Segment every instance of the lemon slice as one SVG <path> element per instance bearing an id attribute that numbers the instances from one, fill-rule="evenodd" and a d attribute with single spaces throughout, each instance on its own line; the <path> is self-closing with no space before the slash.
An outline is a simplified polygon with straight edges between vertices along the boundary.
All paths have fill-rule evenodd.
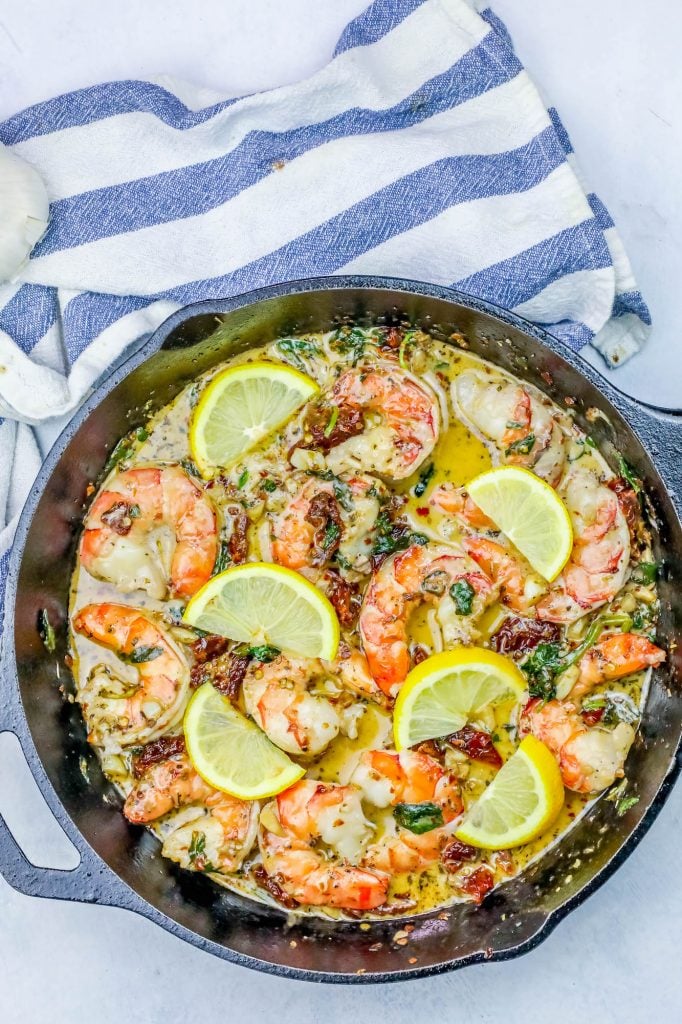
<path id="1" fill-rule="evenodd" d="M 558 816 L 564 801 L 564 789 L 558 765 L 547 747 L 533 736 L 527 736 L 517 750 L 503 766 L 483 794 L 467 813 L 455 834 L 458 839 L 473 846 L 493 850 L 506 849 L 530 842 L 544 832 Z"/>
<path id="2" fill-rule="evenodd" d="M 467 484 L 467 490 L 472 500 L 497 526 L 526 558 L 535 571 L 551 582 L 558 576 L 570 556 L 573 544 L 573 534 L 570 516 L 565 504 L 551 486 L 527 469 L 513 466 L 503 466 L 481 474 Z"/>
<path id="3" fill-rule="evenodd" d="M 255 562 L 233 567 L 211 578 L 190 600 L 183 615 L 183 621 L 194 627 L 254 646 L 269 645 L 296 656 L 333 660 L 337 653 L 339 638 L 339 623 L 331 603 L 316 587 L 297 572 L 274 564 Z"/>
<path id="4" fill-rule="evenodd" d="M 398 695 L 394 710 L 394 737 L 396 749 L 401 750 L 426 740 L 447 735 L 462 728 L 469 719 L 489 706 L 519 699 L 526 688 L 525 680 L 513 662 L 501 655 L 486 649 L 473 647 L 446 651 L 428 658 L 410 672 Z"/>
<path id="5" fill-rule="evenodd" d="M 246 718 L 222 695 L 209 683 L 205 683 L 193 695 L 185 712 L 184 728 L 187 751 L 195 769 L 210 786 L 245 800 L 255 800 L 272 796 L 291 786 L 305 774 L 305 769 L 295 763 L 281 750 L 252 722 Z"/>
<path id="6" fill-rule="evenodd" d="M 210 478 L 218 468 L 228 467 L 269 434 L 283 425 L 297 409 L 318 392 L 319 388 L 311 378 L 288 366 L 260 361 L 240 365 L 217 374 L 204 389 L 192 416 L 189 433 L 189 440 L 192 457 L 203 476 Z"/>

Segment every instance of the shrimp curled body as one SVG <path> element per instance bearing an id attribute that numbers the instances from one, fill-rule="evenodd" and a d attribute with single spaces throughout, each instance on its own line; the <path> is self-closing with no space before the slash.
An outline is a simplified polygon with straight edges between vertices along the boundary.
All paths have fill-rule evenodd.
<path id="1" fill-rule="evenodd" d="M 211 503 L 198 485 L 178 466 L 131 468 L 115 474 L 96 498 L 87 515 L 80 547 L 81 563 L 92 575 L 113 583 L 125 594 L 142 588 L 153 598 L 163 599 L 169 595 L 185 599 L 195 593 L 211 576 L 217 553 L 217 535 L 216 516 Z"/>
<path id="2" fill-rule="evenodd" d="M 137 678 L 131 687 L 123 675 L 119 677 L 107 666 L 96 667 L 79 691 L 79 698 L 89 730 L 89 741 L 111 749 L 144 743 L 162 734 L 176 723 L 182 713 L 189 690 L 189 668 L 184 658 L 166 632 L 138 610 L 124 605 L 106 603 L 86 605 L 73 618 L 73 627 L 77 633 L 112 651 L 128 664 L 121 666 L 122 672 L 134 673 Z"/>

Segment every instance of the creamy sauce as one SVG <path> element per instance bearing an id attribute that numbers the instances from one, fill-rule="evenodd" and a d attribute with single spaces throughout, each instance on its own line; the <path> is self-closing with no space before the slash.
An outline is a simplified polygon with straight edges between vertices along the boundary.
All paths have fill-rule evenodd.
<path id="1" fill-rule="evenodd" d="M 459 534 L 453 519 L 429 504 L 428 493 L 441 482 L 461 486 L 491 466 L 490 447 L 449 411 L 449 426 L 442 432 L 429 462 L 435 467 L 425 496 L 413 495 L 424 465 L 409 478 L 392 484 L 392 490 L 408 497 L 403 512 L 413 529 L 438 542 L 456 541 Z M 246 456 L 209 489 L 219 510 L 228 502 L 240 501 L 251 517 L 249 558 L 263 557 L 261 524 L 264 516 L 280 510 L 288 497 L 284 484 L 292 471 L 286 460 L 292 441 L 301 436 L 300 414 L 274 440 L 270 438 Z M 145 432 L 130 441 L 128 456 L 110 471 L 157 463 L 179 463 L 192 470 L 188 434 L 191 412 L 201 388 L 222 366 L 193 383 L 148 422 Z M 317 760 L 305 762 L 309 776 L 326 782 L 347 783 L 363 751 L 391 746 L 391 716 L 376 704 L 363 703 L 356 738 L 340 735 Z M 189 658 L 187 631 L 173 626 L 182 612 L 182 603 L 153 600 L 145 593 L 121 594 L 113 585 L 94 578 L 78 562 L 72 576 L 71 613 L 92 602 L 114 601 L 159 614 Z M 589 798 L 567 790 L 565 806 L 551 829 L 538 839 L 505 855 L 482 853 L 480 862 L 489 864 L 498 883 L 520 871 L 557 841 L 589 805 Z M 453 877 L 439 864 L 420 874 L 398 875 L 392 881 L 390 895 L 409 903 L 409 913 L 415 913 L 467 897 L 453 885 Z M 417 350 L 415 372 L 433 374 L 445 392 L 461 371 L 487 366 L 476 357 L 433 340 Z M 72 639 L 75 678 L 80 688 L 97 666 L 106 665 L 117 676 L 135 684 L 136 671 L 99 645 L 74 632 Z M 516 750 L 518 707 L 508 703 L 485 713 L 478 725 L 490 732 L 504 761 Z M 455 766 L 461 778 L 464 806 L 470 806 L 495 776 L 495 768 L 463 757 Z M 324 387 L 332 381 L 339 368 L 350 365 L 329 348 L 328 336 L 311 338 L 326 358 L 306 359 L 298 367 L 311 375 Z M 125 796 L 132 786 L 130 751 L 100 752 L 105 771 Z M 428 605 L 419 605 L 409 619 L 410 640 L 433 652 L 434 638 Z M 258 858 L 256 846 L 241 875 L 212 875 L 217 882 L 267 902 L 271 899 L 247 877 L 248 867 Z M 627 693 L 639 708 L 646 674 L 640 673 L 594 690 L 594 696 L 605 690 Z M 583 438 L 561 410 L 574 439 L 573 457 L 580 457 L 586 465 L 602 471 L 605 465 L 598 452 L 584 445 Z M 486 645 L 509 611 L 496 603 L 486 610 L 479 623 L 480 643 Z M 169 813 L 150 827 L 161 840 L 197 812 L 190 807 Z M 261 358 L 282 359 L 282 353 L 273 345 L 236 356 L 230 365 Z M 379 837 L 391 812 L 368 809 L 368 816 Z M 278 485 L 265 500 L 255 486 L 267 472 Z M 576 639 L 584 632 L 589 621 L 583 619 L 572 631 Z M 317 908 L 314 912 L 333 917 L 340 912 Z M 180 715 L 170 731 L 180 730 Z M 628 583 L 625 594 L 636 589 Z"/>

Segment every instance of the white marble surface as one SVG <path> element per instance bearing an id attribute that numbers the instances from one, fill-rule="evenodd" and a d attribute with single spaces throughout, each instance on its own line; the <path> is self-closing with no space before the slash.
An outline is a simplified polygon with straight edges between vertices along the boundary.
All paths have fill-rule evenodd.
<path id="1" fill-rule="evenodd" d="M 677 847 L 682 815 L 682 788 L 677 787 L 648 836 L 617 875 L 533 953 L 518 961 L 472 968 L 457 974 L 401 985 L 350 989 L 302 984 L 259 975 L 215 960 L 127 912 L 24 898 L 0 881 L 0 1020 L 5 1024 L 62 1024 L 86 1018 L 102 1024 L 141 1020 L 148 1024 L 213 1024 L 227 1019 L 304 1024 L 315 1022 L 373 1024 L 380 1016 L 394 1024 L 437 1017 L 452 1021 L 568 1024 L 577 1020 L 634 1024 L 655 1014 L 660 1024 L 680 1021 L 682 996 L 679 963 L 682 926 Z M 669 0 L 572 0 L 500 0 L 494 5 L 514 35 L 519 54 L 562 115 L 591 184 L 607 202 L 625 240 L 656 325 L 648 350 L 614 375 L 616 385 L 644 399 L 671 407 L 682 406 L 682 364 L 677 346 L 677 298 L 682 269 L 682 210 L 677 202 L 682 132 L 679 105 L 682 75 L 678 52 L 682 14 Z M 185 0 L 90 0 L 87 5 L 74 0 L 4 0 L 0 5 L 0 118 L 54 93 L 116 77 L 141 77 L 164 72 L 235 94 L 293 81 L 314 71 L 327 60 L 342 26 L 364 6 L 364 0 L 206 0 L 189 5 Z M 9 743 L 0 741 L 0 803 L 32 858 L 40 863 L 68 867 L 73 857 Z"/>

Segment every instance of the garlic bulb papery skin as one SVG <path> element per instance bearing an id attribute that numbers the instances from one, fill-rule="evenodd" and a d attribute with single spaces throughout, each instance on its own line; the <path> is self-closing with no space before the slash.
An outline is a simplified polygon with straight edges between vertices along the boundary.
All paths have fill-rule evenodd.
<path id="1" fill-rule="evenodd" d="M 0 144 L 0 283 L 11 281 L 26 262 L 32 249 L 45 232 L 49 214 L 49 200 L 45 186 L 38 172 L 29 164 Z"/>

